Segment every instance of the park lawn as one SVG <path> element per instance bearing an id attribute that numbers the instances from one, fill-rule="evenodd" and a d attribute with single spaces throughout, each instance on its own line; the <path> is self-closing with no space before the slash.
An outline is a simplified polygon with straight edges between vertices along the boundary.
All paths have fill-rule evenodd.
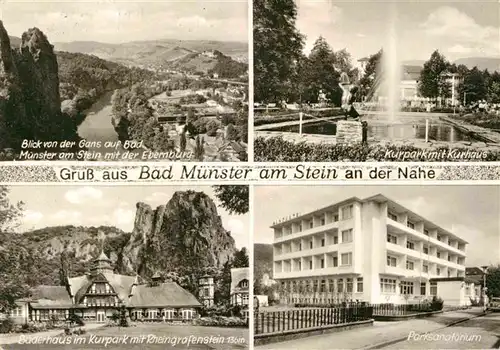
<path id="1" fill-rule="evenodd" d="M 234 328 L 208 327 L 185 325 L 140 324 L 136 326 L 124 328 L 112 327 L 101 328 L 81 336 L 60 336 L 56 338 L 62 342 L 65 338 L 69 344 L 20 344 L 2 345 L 5 350 L 37 349 L 46 350 L 63 350 L 78 349 L 93 350 L 110 349 L 108 350 L 141 349 L 243 349 L 248 348 L 249 336 L 249 332 L 248 328 Z M 212 339 L 219 340 L 219 343 L 213 341 L 207 344 L 181 343 L 182 339 L 189 339 L 190 336 L 199 337 L 213 337 Z M 106 347 L 104 343 L 105 339 L 115 339 L 121 341 L 124 337 L 128 337 L 124 343 L 122 342 L 117 344 L 109 343 Z M 164 339 L 168 337 L 175 337 L 179 343 L 174 345 Z M 164 340 L 148 341 L 147 338 L 151 339 L 155 337 L 162 337 Z M 147 339 L 140 341 L 133 341 L 132 338 L 138 339 L 143 335 Z"/>

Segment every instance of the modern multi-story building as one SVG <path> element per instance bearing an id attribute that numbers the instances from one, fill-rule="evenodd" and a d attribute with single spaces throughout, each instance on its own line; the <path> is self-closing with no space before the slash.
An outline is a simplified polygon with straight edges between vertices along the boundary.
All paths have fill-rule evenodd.
<path id="1" fill-rule="evenodd" d="M 290 303 L 332 303 L 349 300 L 358 300 L 373 303 L 407 303 L 436 295 L 444 299 L 446 304 L 462 305 L 470 303 L 467 290 L 471 289 L 464 281 L 465 273 L 466 241 L 458 236 L 380 194 L 365 199 L 351 198 L 304 215 L 295 215 L 274 223 L 274 279 L 280 283 L 280 300 Z"/>

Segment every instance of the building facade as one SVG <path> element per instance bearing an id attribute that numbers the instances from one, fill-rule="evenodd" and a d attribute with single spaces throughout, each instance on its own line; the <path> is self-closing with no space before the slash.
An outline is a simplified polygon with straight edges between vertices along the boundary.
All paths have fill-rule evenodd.
<path id="1" fill-rule="evenodd" d="M 447 304 L 463 304 L 470 303 L 465 293 L 466 283 L 460 284 L 465 292 L 458 294 L 449 292 L 447 279 L 465 279 L 466 241 L 382 195 L 377 195 L 363 200 L 354 197 L 304 215 L 295 215 L 274 224 L 273 277 L 280 285 L 280 302 L 293 303 L 333 303 L 356 300 L 374 303 L 391 303 L 400 304 L 414 302 L 436 295 L 444 299 Z"/>
<path id="2" fill-rule="evenodd" d="M 204 306 L 209 307 L 213 306 L 214 304 L 214 300 L 215 288 L 214 279 L 211 275 L 206 275 L 201 277 L 198 284 L 199 284 L 199 299 Z"/>
<path id="3" fill-rule="evenodd" d="M 200 302 L 188 291 L 171 281 L 164 282 L 158 273 L 154 275 L 151 283 L 143 283 L 140 277 L 115 274 L 110 259 L 103 253 L 94 261 L 89 274 L 72 278 L 68 278 L 65 286 L 37 286 L 30 297 L 16 301 L 18 307 L 10 312 L 14 322 L 25 323 L 29 321 L 40 322 L 52 320 L 67 320 L 70 314 L 75 314 L 87 322 L 104 323 L 123 306 L 127 309 L 128 316 L 133 320 L 167 321 L 171 320 L 188 321 L 197 316 L 197 311 L 201 306 Z"/>

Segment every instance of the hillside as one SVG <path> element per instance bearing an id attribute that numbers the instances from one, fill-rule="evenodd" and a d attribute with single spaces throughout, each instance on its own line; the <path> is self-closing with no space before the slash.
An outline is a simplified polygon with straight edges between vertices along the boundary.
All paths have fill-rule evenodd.
<path id="1" fill-rule="evenodd" d="M 217 72 L 220 76 L 229 77 L 236 77 L 246 72 L 247 66 L 246 62 L 248 54 L 247 44 L 236 42 L 202 41 L 162 40 L 156 41 L 146 41 L 115 44 L 92 42 L 81 42 L 59 43 L 55 44 L 56 49 L 60 51 L 76 52 L 94 55 L 103 59 L 121 63 L 128 66 L 137 66 L 178 70 L 197 73 Z M 214 52 L 216 56 L 203 55 L 203 52 Z M 226 73 L 229 70 L 218 68 L 221 64 L 225 67 L 229 66 L 230 73 Z"/>
<path id="2" fill-rule="evenodd" d="M 7 280 L 17 280 L 30 286 L 41 284 L 58 285 L 62 276 L 74 277 L 88 272 L 90 262 L 98 256 L 102 247 L 113 263 L 115 272 L 130 275 L 138 273 L 147 280 L 156 272 L 169 273 L 177 273 L 181 276 L 188 276 L 193 281 L 208 269 L 221 269 L 225 262 L 232 258 L 236 250 L 233 239 L 223 227 L 215 205 L 211 198 L 201 192 L 176 192 L 167 204 L 154 209 L 143 203 L 138 203 L 133 231 L 128 233 L 114 227 L 79 227 L 71 226 L 49 227 L 20 234 L 8 233 L 0 234 L 0 276 L 8 275 Z M 105 236 L 103 244 L 101 240 Z"/>
<path id="3" fill-rule="evenodd" d="M 457 59 L 454 63 L 458 65 L 463 64 L 470 69 L 477 66 L 479 70 L 484 70 L 486 69 L 491 72 L 496 71 L 500 71 L 500 58 L 480 57 L 472 57 L 468 58 Z"/>

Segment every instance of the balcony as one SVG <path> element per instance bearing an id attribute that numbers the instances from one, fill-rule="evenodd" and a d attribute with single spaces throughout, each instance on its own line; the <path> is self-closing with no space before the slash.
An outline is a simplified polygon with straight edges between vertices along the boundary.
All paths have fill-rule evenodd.
<path id="1" fill-rule="evenodd" d="M 305 237 L 316 234 L 321 233 L 325 231 L 332 230 L 338 228 L 339 224 L 339 222 L 333 222 L 318 226 L 311 228 L 307 228 L 301 231 L 302 232 L 297 232 L 286 235 L 280 236 L 282 237 L 275 238 L 274 243 L 282 243 L 287 241 Z"/>
<path id="2" fill-rule="evenodd" d="M 309 249 L 298 251 L 293 252 L 283 253 L 279 255 L 275 255 L 274 260 L 275 261 L 285 260 L 303 257 L 308 257 L 314 255 L 318 255 L 338 251 L 339 245 L 337 244 L 335 245 L 328 245 L 311 249 Z"/>
<path id="3" fill-rule="evenodd" d="M 333 275 L 346 274 L 350 274 L 354 273 L 354 268 L 353 264 L 348 266 L 329 267 L 321 269 L 311 269 L 299 271 L 279 272 L 274 271 L 274 279 L 283 279 L 294 278 L 309 277 L 322 276 Z"/>
<path id="4" fill-rule="evenodd" d="M 396 230 L 396 232 L 404 233 L 409 235 L 413 238 L 421 241 L 428 242 L 433 245 L 441 248 L 447 251 L 452 252 L 462 257 L 466 256 L 465 252 L 449 245 L 434 238 L 429 237 L 423 233 L 409 227 L 408 227 L 402 223 L 392 220 L 388 216 L 386 221 L 388 226 Z"/>

